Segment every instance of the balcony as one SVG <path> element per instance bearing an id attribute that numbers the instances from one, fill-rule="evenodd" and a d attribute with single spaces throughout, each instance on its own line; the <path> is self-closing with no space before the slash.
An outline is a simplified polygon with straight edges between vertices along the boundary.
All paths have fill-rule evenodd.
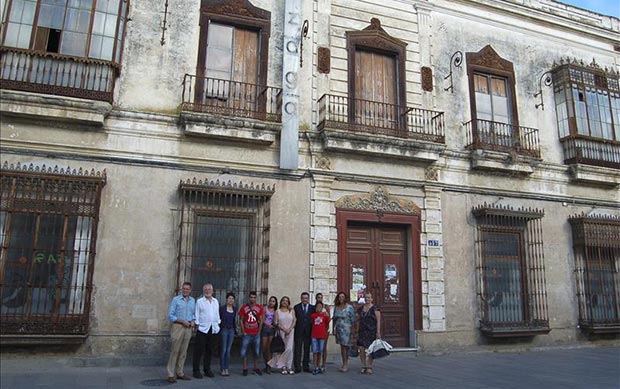
<path id="1" fill-rule="evenodd" d="M 319 99 L 319 121 L 318 128 L 322 134 L 326 149 L 342 151 L 350 151 L 430 162 L 436 161 L 441 153 L 445 148 L 444 123 L 443 112 L 439 112 L 404 106 L 326 94 Z"/>
<path id="2" fill-rule="evenodd" d="M 186 74 L 183 81 L 182 103 L 180 107 L 180 121 L 187 135 L 192 135 L 228 139 L 232 138 L 252 143 L 270 144 L 274 142 L 280 129 L 282 102 L 282 89 L 278 88 L 228 80 L 204 77 Z"/>
<path id="3" fill-rule="evenodd" d="M 579 135 L 570 136 L 560 139 L 564 154 L 564 160 L 565 164 L 582 164 L 616 169 L 620 169 L 620 142 L 611 140 L 593 138 Z"/>
<path id="4" fill-rule="evenodd" d="M 466 129 L 467 135 L 468 149 L 480 149 L 511 153 L 538 158 L 540 158 L 540 153 L 538 129 L 512 125 L 511 124 L 482 120 L 473 120 L 464 124 Z"/>
<path id="5" fill-rule="evenodd" d="M 616 141 L 580 135 L 570 135 L 560 139 L 563 150 L 565 164 L 569 165 L 569 174 L 572 181 L 578 182 L 590 185 L 612 188 L 620 186 L 620 142 Z"/>
<path id="6" fill-rule="evenodd" d="M 53 53 L 44 53 L 14 48 L 0 47 L 0 72 L 1 88 L 5 89 L 47 94 L 102 101 L 112 103 L 115 80 L 119 71 L 119 65 L 106 61 L 60 55 Z"/>
<path id="7" fill-rule="evenodd" d="M 540 160 L 540 151 L 538 129 L 478 119 L 464 123 L 467 139 L 467 149 L 473 150 L 471 157 L 472 168 L 476 169 L 521 174 L 531 174 Z"/>

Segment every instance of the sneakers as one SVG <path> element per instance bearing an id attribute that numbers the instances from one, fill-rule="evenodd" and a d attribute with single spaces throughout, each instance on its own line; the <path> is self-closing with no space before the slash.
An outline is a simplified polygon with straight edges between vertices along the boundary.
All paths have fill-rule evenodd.
<path id="1" fill-rule="evenodd" d="M 263 375 L 261 374 L 263 374 L 261 370 L 257 368 L 258 369 L 254 369 L 254 374 L 261 376 Z"/>
<path id="2" fill-rule="evenodd" d="M 315 375 L 320 374 L 320 368 L 316 367 L 318 368 L 314 368 L 312 371 L 312 374 Z"/>
<path id="3" fill-rule="evenodd" d="M 283 368 L 281 372 L 282 375 L 286 375 L 289 374 L 286 368 Z"/>
<path id="4" fill-rule="evenodd" d="M 323 374 L 325 373 L 325 367 L 320 367 L 319 370 L 320 368 L 320 373 Z"/>

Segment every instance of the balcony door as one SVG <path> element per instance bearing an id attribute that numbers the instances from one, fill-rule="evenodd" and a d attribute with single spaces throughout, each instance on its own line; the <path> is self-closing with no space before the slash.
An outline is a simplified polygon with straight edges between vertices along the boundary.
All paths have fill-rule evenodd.
<path id="1" fill-rule="evenodd" d="M 506 78 L 489 75 L 488 74 L 474 73 L 474 86 L 476 110 L 476 126 L 481 142 L 488 144 L 511 148 L 514 144 L 514 135 L 508 89 L 508 84 Z"/>
<path id="2" fill-rule="evenodd" d="M 240 114 L 256 112 L 262 92 L 258 86 L 258 64 L 259 36 L 257 31 L 211 22 L 209 26 L 206 49 L 206 59 L 204 67 L 204 74 L 206 78 L 202 83 L 203 101 L 208 105 L 236 111 Z"/>
<path id="3" fill-rule="evenodd" d="M 396 60 L 395 56 L 371 51 L 355 50 L 355 98 L 353 102 L 354 122 L 360 125 L 379 128 L 398 129 L 400 120 L 398 115 L 397 78 Z"/>

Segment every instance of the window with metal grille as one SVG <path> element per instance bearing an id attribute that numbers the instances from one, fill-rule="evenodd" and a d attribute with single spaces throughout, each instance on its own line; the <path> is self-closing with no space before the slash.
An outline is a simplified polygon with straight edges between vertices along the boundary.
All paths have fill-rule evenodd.
<path id="1" fill-rule="evenodd" d="M 595 216 L 577 215 L 569 219 L 572 228 L 573 244 L 575 259 L 575 271 L 578 301 L 579 305 L 579 320 L 580 326 L 585 332 L 597 333 L 620 332 L 620 280 L 619 276 L 620 262 L 620 216 Z"/>
<path id="2" fill-rule="evenodd" d="M 1 335 L 85 335 L 88 331 L 88 325 L 97 229 L 101 192 L 106 180 L 105 173 L 85 172 L 66 169 L 13 165 L 9 166 L 6 161 L 1 170 L 0 211 L 0 267 Z"/>
<path id="3" fill-rule="evenodd" d="M 180 183 L 180 189 L 182 198 L 177 275 L 179 285 L 186 281 L 191 281 L 193 289 L 192 295 L 199 296 L 202 292 L 202 284 L 213 283 L 215 297 L 223 303 L 227 292 L 234 292 L 241 301 L 252 291 L 257 291 L 262 301 L 267 295 L 267 289 L 269 250 L 269 219 L 270 213 L 269 202 L 274 191 L 272 187 L 226 183 L 193 180 Z"/>
<path id="4" fill-rule="evenodd" d="M 550 332 L 547 308 L 541 219 L 544 215 L 543 211 L 527 209 L 516 209 L 485 204 L 472 209 L 477 223 L 475 246 L 476 246 L 476 263 L 477 293 L 479 298 L 481 331 L 486 335 L 495 337 L 528 336 Z"/>

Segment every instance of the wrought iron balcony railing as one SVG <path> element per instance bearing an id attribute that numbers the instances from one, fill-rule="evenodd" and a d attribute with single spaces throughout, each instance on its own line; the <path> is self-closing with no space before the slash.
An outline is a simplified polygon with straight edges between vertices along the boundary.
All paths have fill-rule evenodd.
<path id="1" fill-rule="evenodd" d="M 119 65 L 112 62 L 60 55 L 53 53 L 44 53 L 27 50 L 4 47 L 0 47 L 0 88 L 5 89 L 18 90 L 39 93 L 59 95 L 112 102 L 115 80 L 119 71 Z"/>
<path id="2" fill-rule="evenodd" d="M 472 149 L 478 149 L 491 150 L 505 152 L 515 152 L 519 154 L 533 157 L 540 158 L 540 150 L 538 129 L 520 126 L 504 123 L 477 119 L 479 120 L 472 120 L 464 124 L 467 135 L 467 148 Z"/>
<path id="3" fill-rule="evenodd" d="M 597 138 L 593 138 L 581 135 L 574 135 L 560 139 L 564 154 L 564 162 L 567 164 L 573 164 L 578 163 L 603 167 L 607 167 L 616 169 L 620 169 L 620 142 Z"/>
<path id="4" fill-rule="evenodd" d="M 181 107 L 183 111 L 205 112 L 219 114 L 227 116 L 245 117 L 274 122 L 281 122 L 282 92 L 281 88 L 257 85 L 248 83 L 185 74 L 183 82 L 183 99 Z"/>
<path id="5" fill-rule="evenodd" d="M 347 130 L 348 131 L 415 139 L 439 143 L 445 143 L 443 112 L 439 112 L 397 105 L 326 94 L 319 99 L 319 129 L 331 128 Z"/>

